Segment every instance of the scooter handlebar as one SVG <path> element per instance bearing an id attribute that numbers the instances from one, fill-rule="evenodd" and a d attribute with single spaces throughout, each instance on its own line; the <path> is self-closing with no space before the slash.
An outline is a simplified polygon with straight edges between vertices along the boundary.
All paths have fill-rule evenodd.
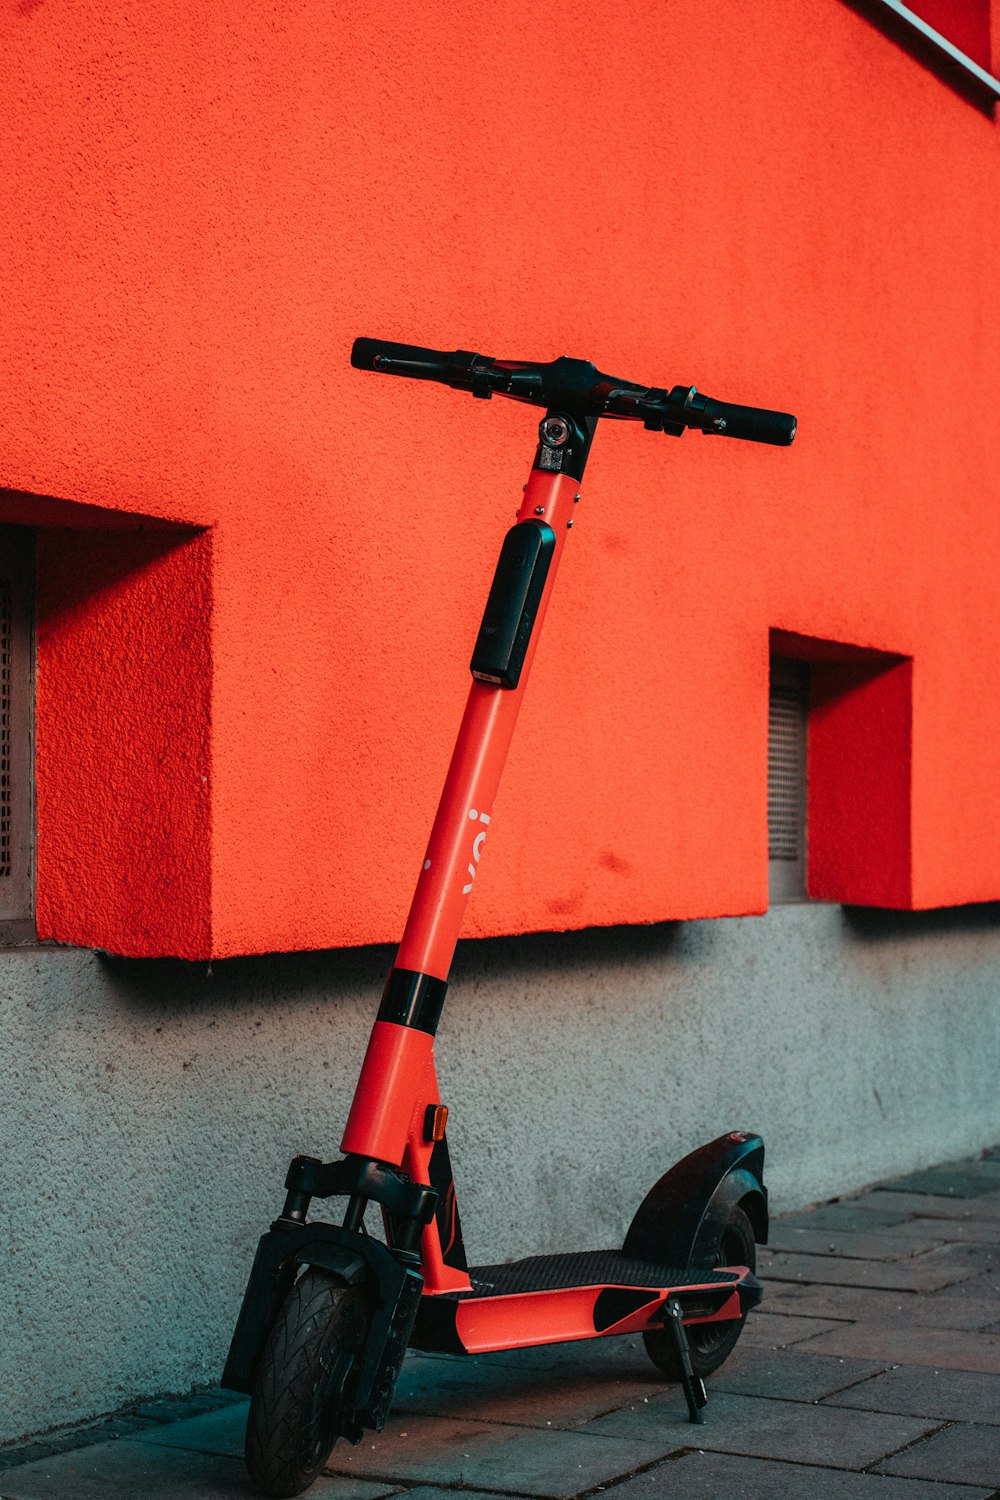
<path id="1" fill-rule="evenodd" d="M 376 339 L 357 338 L 352 346 L 351 365 L 359 370 L 380 371 L 380 361 L 387 361 L 387 372 L 405 374 L 413 378 L 446 379 L 454 356 L 444 352 Z M 402 363 L 413 368 L 397 371 L 388 369 L 389 361 Z"/>
<path id="2" fill-rule="evenodd" d="M 461 350 L 448 352 L 375 339 L 357 338 L 352 346 L 351 364 L 358 369 L 434 381 L 487 398 L 496 393 L 544 407 L 560 406 L 567 410 L 643 421 L 647 427 L 678 434 L 690 426 L 703 432 L 778 446 L 790 446 L 796 434 L 796 418 L 788 413 L 722 402 L 702 395 L 693 387 L 676 386 L 670 391 L 623 382 L 602 374 L 589 362 L 563 358 L 547 363 L 503 361 Z"/>
<path id="3" fill-rule="evenodd" d="M 793 442 L 796 431 L 796 418 L 790 414 L 762 408 L 731 404 L 708 398 L 705 407 L 705 422 L 701 429 L 705 432 L 778 446 L 788 446 Z"/>

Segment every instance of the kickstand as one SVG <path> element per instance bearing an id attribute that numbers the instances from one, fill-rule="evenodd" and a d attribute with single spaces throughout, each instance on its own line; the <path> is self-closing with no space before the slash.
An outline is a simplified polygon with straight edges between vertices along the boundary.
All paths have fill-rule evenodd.
<path id="1" fill-rule="evenodd" d="M 707 1404 L 708 1397 L 704 1382 L 693 1374 L 689 1344 L 680 1303 L 675 1298 L 668 1298 L 665 1306 L 666 1326 L 675 1347 L 681 1371 L 681 1381 L 687 1403 L 690 1423 L 703 1424 L 704 1420 L 701 1409 Z"/>

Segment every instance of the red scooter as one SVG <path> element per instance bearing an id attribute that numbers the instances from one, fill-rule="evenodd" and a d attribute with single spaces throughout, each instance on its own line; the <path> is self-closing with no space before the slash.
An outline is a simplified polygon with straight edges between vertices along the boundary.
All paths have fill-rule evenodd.
<path id="1" fill-rule="evenodd" d="M 761 1138 L 739 1130 L 725 1134 L 682 1159 L 648 1192 L 619 1249 L 533 1257 L 518 1262 L 471 1268 L 467 1265 L 432 1051 L 453 955 L 490 823 L 496 794 L 597 422 L 602 417 L 638 420 L 648 429 L 680 436 L 686 429 L 783 446 L 795 438 L 792 415 L 717 402 L 691 387 L 651 388 L 608 377 L 584 360 L 521 363 L 358 338 L 351 362 L 358 369 L 440 382 L 483 399 L 500 394 L 544 409 L 537 450 L 515 524 L 504 541 L 471 662 L 473 683 L 395 965 L 389 973 L 336 1162 L 297 1155 L 289 1167 L 283 1211 L 260 1241 L 223 1377 L 224 1386 L 251 1394 L 245 1458 L 254 1486 L 269 1497 L 297 1495 L 315 1479 L 338 1437 L 358 1442 L 364 1429 L 383 1430 L 406 1348 L 467 1354 L 639 1332 L 656 1367 L 683 1385 L 691 1421 L 702 1421 L 706 1377 L 726 1360 L 762 1291 L 755 1277 L 755 1243 L 767 1240 L 768 1218 Z M 309 1219 L 310 1202 L 337 1196 L 348 1199 L 341 1224 Z M 363 1216 L 370 1202 L 381 1207 L 386 1242 L 366 1233 Z"/>

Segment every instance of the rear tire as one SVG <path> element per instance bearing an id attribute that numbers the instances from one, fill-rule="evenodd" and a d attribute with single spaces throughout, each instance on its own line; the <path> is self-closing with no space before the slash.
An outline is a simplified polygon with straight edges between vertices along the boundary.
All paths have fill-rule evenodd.
<path id="1" fill-rule="evenodd" d="M 687 1330 L 692 1368 L 695 1376 L 704 1379 L 720 1367 L 733 1351 L 744 1326 L 745 1317 L 737 1320 L 688 1325 Z M 747 1266 L 753 1272 L 756 1267 L 756 1246 L 753 1228 L 747 1216 L 740 1207 L 734 1205 L 721 1228 L 716 1246 L 709 1260 L 704 1263 L 708 1269 L 731 1265 Z M 671 1381 L 681 1381 L 682 1375 L 681 1366 L 669 1332 L 656 1330 L 642 1334 L 646 1351 L 655 1366 Z"/>
<path id="2" fill-rule="evenodd" d="M 346 1400 L 363 1349 L 369 1321 L 369 1305 L 363 1293 L 320 1270 L 308 1268 L 293 1285 L 266 1341 L 251 1398 L 245 1448 L 246 1466 L 257 1491 L 269 1497 L 290 1497 L 300 1494 L 316 1479 L 339 1435 L 354 1435 L 354 1413 Z"/>

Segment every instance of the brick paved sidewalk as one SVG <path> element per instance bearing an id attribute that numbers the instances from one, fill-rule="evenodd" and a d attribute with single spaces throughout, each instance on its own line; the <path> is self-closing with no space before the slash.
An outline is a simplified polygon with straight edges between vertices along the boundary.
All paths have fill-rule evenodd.
<path id="1" fill-rule="evenodd" d="M 319 1500 L 375 1500 L 394 1494 L 413 1500 L 494 1500 L 505 1495 L 557 1500 L 613 1494 L 615 1500 L 705 1497 L 718 1500 L 1000 1500 L 1000 1147 L 984 1157 L 918 1173 L 861 1196 L 777 1221 L 760 1267 L 767 1300 L 751 1317 L 736 1352 L 711 1382 L 705 1426 L 689 1426 L 680 1390 L 660 1382 L 636 1338 L 469 1358 L 409 1355 L 387 1431 L 357 1446 L 337 1445 L 325 1475 L 308 1494 Z M 54 1434 L 28 1449 L 0 1451 L 0 1500 L 219 1500 L 250 1495 L 241 1459 L 246 1404 L 217 1391 L 178 1401 L 154 1402 L 85 1432 Z"/>

